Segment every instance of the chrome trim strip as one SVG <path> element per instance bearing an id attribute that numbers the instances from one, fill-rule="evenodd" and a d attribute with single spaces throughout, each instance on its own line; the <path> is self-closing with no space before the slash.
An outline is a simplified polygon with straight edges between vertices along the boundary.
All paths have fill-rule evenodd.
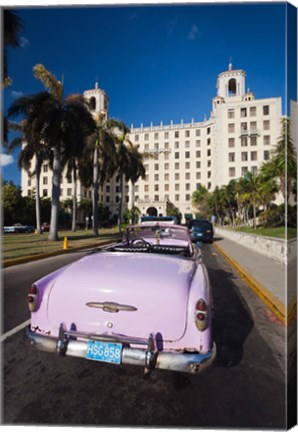
<path id="1" fill-rule="evenodd" d="M 169 370 L 194 374 L 200 373 L 212 365 L 216 357 L 216 346 L 214 342 L 212 349 L 207 353 L 202 354 L 198 353 L 180 353 L 160 351 L 162 352 L 155 351 L 155 347 L 152 352 L 152 339 L 153 335 L 150 335 L 147 350 L 137 348 L 123 347 L 122 356 L 122 364 L 141 366 L 152 370 L 153 368 Z M 60 339 L 42 335 L 32 332 L 30 326 L 26 328 L 24 336 L 26 341 L 35 348 L 42 351 L 53 352 L 57 352 L 57 344 Z M 65 355 L 70 356 L 85 358 L 87 349 L 87 341 L 81 341 L 68 339 Z M 153 360 L 148 363 L 148 350 L 150 353 L 154 352 Z"/>
<path id="2" fill-rule="evenodd" d="M 103 311 L 112 313 L 116 313 L 120 311 L 128 311 L 130 312 L 137 311 L 137 308 L 133 306 L 120 304 L 113 302 L 89 302 L 85 305 L 89 307 L 102 309 Z"/>

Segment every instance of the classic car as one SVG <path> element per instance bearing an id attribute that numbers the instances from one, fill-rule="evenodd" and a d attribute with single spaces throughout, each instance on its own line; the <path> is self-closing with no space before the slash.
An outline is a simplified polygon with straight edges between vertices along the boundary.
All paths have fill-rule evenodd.
<path id="1" fill-rule="evenodd" d="M 25 332 L 26 339 L 36 349 L 56 353 L 62 356 L 73 356 L 106 363 L 138 365 L 143 367 L 146 374 L 156 368 L 195 374 L 203 371 L 212 364 L 216 356 L 216 347 L 212 338 L 212 319 L 213 307 L 211 289 L 206 268 L 202 261 L 201 252 L 191 241 L 187 228 L 183 226 L 161 223 L 153 225 L 135 225 L 127 228 L 121 241 L 102 248 L 95 249 L 76 262 L 66 266 L 39 280 L 30 287 L 27 300 L 31 315 L 31 322 Z"/>
<path id="2" fill-rule="evenodd" d="M 3 231 L 4 229 L 4 233 L 34 233 L 35 229 L 34 226 L 27 225 L 23 225 L 19 223 L 17 223 L 11 226 L 4 226 Z"/>

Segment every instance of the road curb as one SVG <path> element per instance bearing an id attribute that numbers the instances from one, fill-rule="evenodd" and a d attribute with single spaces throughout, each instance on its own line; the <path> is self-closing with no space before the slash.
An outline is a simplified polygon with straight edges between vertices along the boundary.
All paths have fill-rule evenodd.
<path id="1" fill-rule="evenodd" d="M 288 325 L 289 323 L 294 317 L 296 313 L 296 301 L 292 302 L 291 306 L 289 307 L 288 314 L 286 308 L 262 283 L 257 280 L 233 258 L 225 251 L 222 247 L 215 243 L 213 243 L 216 248 L 225 258 L 238 272 L 242 277 L 248 284 L 252 289 L 278 318 L 284 325 Z"/>
<path id="2" fill-rule="evenodd" d="M 61 249 L 56 251 L 28 256 L 5 261 L 2 263 L 2 267 L 5 268 L 15 265 L 31 262 L 45 258 L 66 254 L 89 248 L 99 247 L 100 246 L 104 246 L 118 239 L 110 239 L 105 241 L 100 241 L 96 243 L 94 243 L 83 245 L 76 247 L 71 247 L 65 250 Z"/>

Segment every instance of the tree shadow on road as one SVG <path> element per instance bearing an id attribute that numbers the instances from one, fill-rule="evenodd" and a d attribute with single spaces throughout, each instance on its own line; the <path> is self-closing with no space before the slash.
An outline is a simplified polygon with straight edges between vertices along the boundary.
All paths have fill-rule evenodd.
<path id="1" fill-rule="evenodd" d="M 243 347 L 246 339 L 254 326 L 254 322 L 246 304 L 242 298 L 237 286 L 233 281 L 234 273 L 208 268 L 210 281 L 213 291 L 214 307 L 213 334 L 215 342 L 217 346 L 217 360 L 216 365 L 223 367 L 231 367 L 236 365 L 243 359 Z"/>

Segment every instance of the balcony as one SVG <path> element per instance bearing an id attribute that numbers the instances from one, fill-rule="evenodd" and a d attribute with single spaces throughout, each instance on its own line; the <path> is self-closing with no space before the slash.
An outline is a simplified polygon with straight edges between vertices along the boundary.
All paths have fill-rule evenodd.
<path id="1" fill-rule="evenodd" d="M 255 128 L 251 129 L 241 129 L 240 136 L 240 137 L 247 136 L 260 136 L 260 130 L 258 129 Z"/>

